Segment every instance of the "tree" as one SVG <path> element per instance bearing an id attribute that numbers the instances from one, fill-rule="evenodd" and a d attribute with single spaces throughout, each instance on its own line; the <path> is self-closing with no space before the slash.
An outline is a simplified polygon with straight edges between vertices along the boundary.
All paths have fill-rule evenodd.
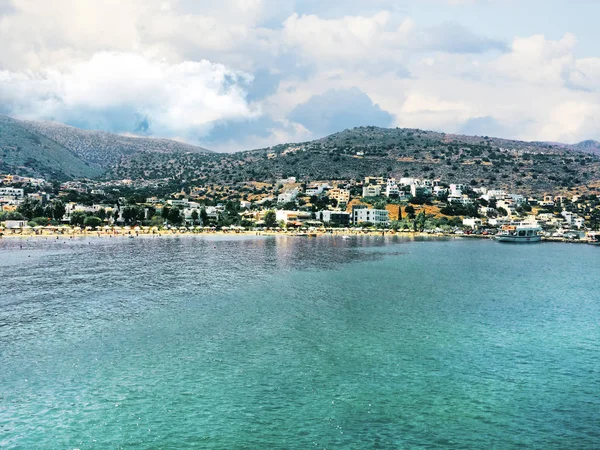
<path id="1" fill-rule="evenodd" d="M 267 227 L 272 228 L 277 226 L 277 223 L 276 214 L 274 210 L 268 210 L 265 214 L 264 219 L 266 228 Z"/>
<path id="2" fill-rule="evenodd" d="M 173 208 L 169 211 L 168 216 L 168 221 L 174 225 L 180 225 L 183 221 L 184 217 L 180 214 L 180 210 L 177 208 Z"/>
<path id="3" fill-rule="evenodd" d="M 24 215 L 17 211 L 9 211 L 11 212 L 3 213 L 0 212 L 0 220 L 25 220 L 26 218 Z"/>
<path id="4" fill-rule="evenodd" d="M 35 217 L 29 221 L 29 225 L 34 226 L 45 226 L 49 225 L 51 219 L 46 216 L 42 216 L 44 217 Z"/>
<path id="5" fill-rule="evenodd" d="M 123 213 L 122 215 L 123 219 L 127 224 L 131 224 L 137 220 L 138 220 L 140 213 L 139 208 L 136 206 L 127 206 L 123 209 Z"/>
<path id="6" fill-rule="evenodd" d="M 425 227 L 426 217 L 425 213 L 422 211 L 416 216 L 415 223 L 415 231 L 423 231 Z"/>
<path id="7" fill-rule="evenodd" d="M 164 219 L 163 217 L 158 215 L 153 215 L 150 221 L 150 225 L 153 226 L 161 227 L 164 223 Z"/>
<path id="8" fill-rule="evenodd" d="M 93 228 L 95 229 L 100 226 L 101 226 L 103 222 L 102 219 L 96 216 L 89 216 L 85 218 L 84 222 L 84 226 L 88 227 L 88 226 Z"/>
<path id="9" fill-rule="evenodd" d="M 192 222 L 195 226 L 199 217 L 199 214 L 197 210 L 195 209 L 194 209 L 191 214 L 191 215 Z"/>
<path id="10" fill-rule="evenodd" d="M 202 208 L 200 211 L 200 219 L 203 226 L 204 226 L 208 225 L 209 219 L 208 220 L 208 215 L 205 208 Z"/>
<path id="11" fill-rule="evenodd" d="M 84 226 L 84 223 L 87 216 L 85 212 L 81 211 L 74 211 L 71 215 L 70 219 L 70 223 L 73 225 L 78 226 Z"/>
<path id="12" fill-rule="evenodd" d="M 55 220 L 60 221 L 64 216 L 66 212 L 66 208 L 64 204 L 61 200 L 58 200 L 52 203 L 52 216 Z"/>
<path id="13" fill-rule="evenodd" d="M 373 204 L 373 208 L 376 209 L 384 210 L 385 209 L 387 204 L 386 200 L 382 199 L 382 200 L 377 201 Z"/>
<path id="14" fill-rule="evenodd" d="M 44 215 L 44 209 L 39 201 L 28 197 L 18 206 L 17 211 L 25 217 L 30 220 L 35 217 L 39 217 Z"/>

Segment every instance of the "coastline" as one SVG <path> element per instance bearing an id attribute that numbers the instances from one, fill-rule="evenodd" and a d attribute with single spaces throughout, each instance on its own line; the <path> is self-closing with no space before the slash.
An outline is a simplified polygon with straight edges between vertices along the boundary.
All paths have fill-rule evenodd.
<path id="1" fill-rule="evenodd" d="M 60 232 L 44 230 L 37 232 L 30 230 L 26 232 L 13 232 L 0 234 L 0 240 L 26 239 L 31 240 L 99 238 L 145 238 L 192 237 L 280 237 L 315 238 L 326 236 L 345 238 L 367 236 L 381 237 L 392 236 L 411 238 L 434 238 L 473 239 L 494 240 L 494 235 L 461 234 L 445 233 L 405 232 L 343 229 L 330 231 L 301 232 L 295 231 L 278 231 L 274 230 L 260 231 L 238 230 L 233 231 L 217 230 L 186 231 L 182 230 L 127 230 L 111 231 L 101 230 L 97 231 L 87 230 L 65 229 L 64 232 Z M 541 242 L 562 243 L 589 244 L 586 239 L 569 239 L 557 237 L 542 237 Z"/>

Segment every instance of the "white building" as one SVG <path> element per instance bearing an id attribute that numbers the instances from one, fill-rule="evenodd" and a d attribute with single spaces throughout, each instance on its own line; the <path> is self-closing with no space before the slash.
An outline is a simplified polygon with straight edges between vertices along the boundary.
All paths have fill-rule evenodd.
<path id="1" fill-rule="evenodd" d="M 476 230 L 482 227 L 482 220 L 479 218 L 463 218 L 463 225 L 471 228 L 474 230 Z"/>
<path id="2" fill-rule="evenodd" d="M 432 194 L 432 189 L 430 186 L 420 185 L 418 184 L 414 184 L 410 186 L 411 190 L 411 194 L 413 197 L 417 197 L 428 196 Z"/>
<path id="3" fill-rule="evenodd" d="M 482 196 L 482 198 L 488 201 L 495 199 L 503 199 L 507 198 L 507 194 L 505 191 L 496 189 L 489 189 L 486 194 Z"/>
<path id="4" fill-rule="evenodd" d="M 291 223 L 292 224 L 300 224 L 309 220 L 311 220 L 312 216 L 311 212 L 303 211 L 278 210 L 276 211 L 276 220 L 279 222 L 283 221 L 286 225 Z"/>
<path id="5" fill-rule="evenodd" d="M 458 193 L 462 194 L 462 191 L 465 190 L 466 186 L 467 185 L 461 184 L 456 183 L 454 184 L 450 184 L 450 192 L 453 193 Z"/>
<path id="6" fill-rule="evenodd" d="M 186 199 L 169 199 L 171 200 L 167 200 L 167 204 L 174 207 L 188 208 L 189 206 L 189 201 Z"/>
<path id="7" fill-rule="evenodd" d="M 516 207 L 512 200 L 499 200 L 496 205 L 496 209 L 502 208 L 503 209 L 507 211 L 508 215 L 509 218 L 513 218 L 511 217 L 516 214 Z"/>
<path id="8" fill-rule="evenodd" d="M 364 208 L 360 209 L 354 209 L 352 213 L 352 222 L 355 224 L 359 224 L 364 222 L 368 222 L 377 225 L 387 225 L 389 222 L 389 214 L 387 210 L 371 209 Z"/>
<path id="9" fill-rule="evenodd" d="M 316 213 L 316 219 L 326 223 L 341 225 L 349 225 L 351 217 L 351 214 L 343 211 L 336 211 L 324 210 Z"/>
<path id="10" fill-rule="evenodd" d="M 297 182 L 297 181 L 296 177 L 289 177 L 287 178 L 278 180 L 277 183 L 282 184 L 293 184 Z"/>
<path id="11" fill-rule="evenodd" d="M 420 180 L 415 178 L 409 177 L 401 177 L 400 180 L 398 184 L 402 186 L 411 186 L 417 184 L 419 184 Z"/>
<path id="12" fill-rule="evenodd" d="M 299 193 L 299 191 L 296 187 L 296 189 L 290 190 L 285 192 L 278 195 L 277 200 L 278 203 L 285 203 L 295 201 Z"/>
<path id="13" fill-rule="evenodd" d="M 0 189 L 0 197 L 11 197 L 14 199 L 22 199 L 24 196 L 24 190 L 20 188 L 4 187 Z"/>
<path id="14" fill-rule="evenodd" d="M 305 193 L 307 196 L 320 195 L 322 194 L 324 190 L 330 188 L 330 186 L 326 183 L 322 184 L 318 184 L 307 186 L 306 190 L 305 188 Z"/>
<path id="15" fill-rule="evenodd" d="M 396 179 L 389 178 L 386 183 L 385 196 L 389 198 L 391 197 L 394 198 L 398 197 L 400 192 L 395 180 Z"/>
<path id="16" fill-rule="evenodd" d="M 367 186 L 363 186 L 363 191 L 362 196 L 365 197 L 375 197 L 381 195 L 381 186 L 379 185 L 369 185 Z"/>
<path id="17" fill-rule="evenodd" d="M 459 203 L 465 205 L 469 205 L 473 204 L 473 200 L 471 199 L 466 195 L 451 193 L 448 197 L 447 202 L 450 203 Z"/>
<path id="18" fill-rule="evenodd" d="M 25 227 L 27 225 L 27 221 L 25 220 L 6 220 L 6 228 L 9 229 L 16 229 Z"/>
<path id="19" fill-rule="evenodd" d="M 526 198 L 522 195 L 518 194 L 509 194 L 509 197 L 517 207 L 522 205 L 526 203 L 527 202 Z"/>

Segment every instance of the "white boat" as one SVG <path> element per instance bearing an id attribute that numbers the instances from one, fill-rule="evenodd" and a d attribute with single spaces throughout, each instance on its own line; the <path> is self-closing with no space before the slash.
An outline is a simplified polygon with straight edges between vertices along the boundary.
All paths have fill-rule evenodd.
<path id="1" fill-rule="evenodd" d="M 515 223 L 508 225 L 504 225 L 499 233 L 495 237 L 496 241 L 503 242 L 526 243 L 540 242 L 542 237 L 542 228 L 537 223 L 523 222 Z"/>

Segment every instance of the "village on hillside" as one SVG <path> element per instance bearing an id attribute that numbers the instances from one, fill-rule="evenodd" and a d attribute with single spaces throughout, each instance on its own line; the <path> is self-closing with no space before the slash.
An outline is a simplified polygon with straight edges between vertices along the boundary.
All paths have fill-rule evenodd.
<path id="1" fill-rule="evenodd" d="M 332 180 L 301 182 L 291 177 L 271 183 L 247 182 L 240 187 L 224 186 L 195 186 L 162 195 L 157 194 L 169 187 L 167 181 L 141 181 L 125 180 L 106 182 L 84 180 L 59 183 L 13 175 L 0 175 L 0 233 L 9 234 L 63 232 L 67 229 L 86 230 L 160 230 L 167 229 L 204 230 L 262 230 L 293 231 L 346 229 L 366 231 L 413 232 L 489 235 L 507 224 L 523 221 L 535 221 L 545 230 L 546 236 L 573 239 L 584 237 L 586 231 L 600 229 L 600 200 L 598 194 L 590 193 L 568 196 L 551 193 L 537 197 L 530 197 L 488 186 L 475 186 L 435 180 L 406 177 L 397 179 L 388 177 L 374 176 L 358 180 Z"/>

